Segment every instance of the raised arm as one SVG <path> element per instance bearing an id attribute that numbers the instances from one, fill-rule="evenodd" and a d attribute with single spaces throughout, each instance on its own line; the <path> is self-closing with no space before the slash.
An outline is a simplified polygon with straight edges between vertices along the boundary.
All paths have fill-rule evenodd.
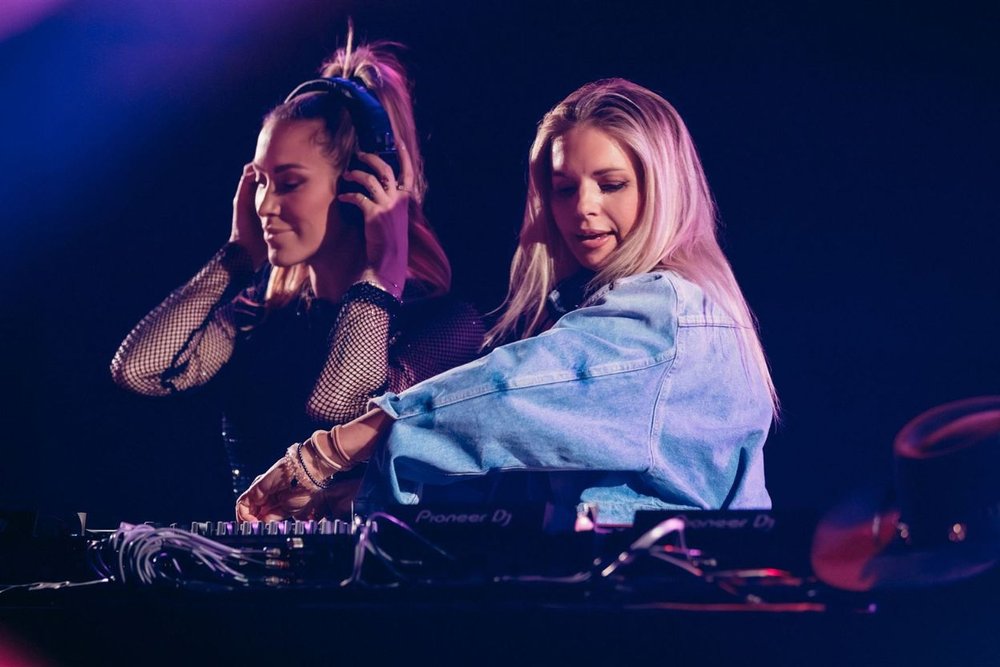
<path id="1" fill-rule="evenodd" d="M 344 423 L 364 413 L 369 400 L 388 391 L 400 391 L 419 381 L 474 358 L 482 344 L 483 326 L 474 310 L 449 297 L 430 299 L 412 298 L 421 286 L 410 283 L 411 289 L 404 296 L 410 251 L 409 236 L 410 218 L 416 206 L 410 195 L 413 188 L 412 165 L 407 148 L 398 145 L 400 167 L 398 183 L 392 168 L 376 155 L 363 153 L 358 156 L 373 171 L 351 170 L 344 172 L 344 179 L 365 185 L 367 195 L 357 192 L 342 193 L 337 199 L 359 209 L 364 221 L 365 267 L 357 281 L 346 292 L 331 334 L 329 354 L 307 405 L 307 412 L 316 422 L 332 424 Z"/>
<path id="2" fill-rule="evenodd" d="M 144 395 L 157 396 L 185 390 L 207 383 L 232 356 L 236 332 L 234 298 L 250 284 L 255 269 L 265 262 L 266 252 L 253 202 L 254 180 L 252 167 L 248 164 L 244 168 L 234 196 L 230 240 L 190 281 L 172 293 L 131 331 L 118 349 L 111 363 L 112 377 L 120 386 Z"/>

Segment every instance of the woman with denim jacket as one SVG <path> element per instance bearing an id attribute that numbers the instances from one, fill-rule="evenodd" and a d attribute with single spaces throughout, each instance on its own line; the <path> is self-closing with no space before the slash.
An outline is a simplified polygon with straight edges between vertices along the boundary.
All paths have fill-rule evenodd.
<path id="1" fill-rule="evenodd" d="M 504 311 L 489 334 L 490 354 L 401 391 L 375 398 L 372 410 L 358 419 L 295 444 L 237 502 L 239 520 L 269 520 L 313 515 L 321 489 L 359 461 L 370 461 L 359 499 L 366 508 L 434 500 L 487 501 L 516 488 L 532 499 L 595 505 L 599 523 L 628 524 L 638 509 L 726 509 L 770 507 L 761 450 L 778 404 L 753 317 L 717 240 L 714 203 L 690 135 L 675 109 L 659 95 L 626 80 L 614 79 L 585 84 L 544 116 L 531 151 L 527 205 Z"/>

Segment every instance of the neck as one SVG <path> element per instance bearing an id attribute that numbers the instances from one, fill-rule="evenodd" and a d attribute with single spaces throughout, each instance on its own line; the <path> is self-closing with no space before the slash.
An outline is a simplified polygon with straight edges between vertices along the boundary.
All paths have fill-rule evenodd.
<path id="1" fill-rule="evenodd" d="M 321 251 L 307 262 L 307 271 L 311 287 L 316 297 L 331 302 L 338 302 L 347 290 L 358 278 L 365 266 L 365 250 L 363 242 L 359 244 L 347 243 L 338 243 L 333 247 Z"/>

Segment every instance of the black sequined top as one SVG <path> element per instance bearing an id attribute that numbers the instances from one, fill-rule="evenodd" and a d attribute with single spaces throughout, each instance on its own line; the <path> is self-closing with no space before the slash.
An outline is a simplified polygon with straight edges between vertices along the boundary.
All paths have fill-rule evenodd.
<path id="1" fill-rule="evenodd" d="M 223 410 L 222 433 L 232 470 L 232 490 L 237 495 L 281 456 L 291 441 L 307 437 L 313 430 L 348 421 L 364 413 L 369 399 L 389 391 L 398 392 L 426 378 L 475 358 L 482 342 L 483 324 L 473 307 L 450 296 L 429 298 L 419 284 L 407 283 L 402 302 L 370 283 L 356 283 L 335 304 L 304 294 L 284 307 L 267 309 L 263 304 L 270 266 L 254 275 L 250 258 L 240 246 L 228 243 L 187 283 L 172 293 L 130 332 L 115 355 L 110 368 L 118 385 L 144 395 L 159 396 L 185 391 L 211 382 L 218 387 Z"/>

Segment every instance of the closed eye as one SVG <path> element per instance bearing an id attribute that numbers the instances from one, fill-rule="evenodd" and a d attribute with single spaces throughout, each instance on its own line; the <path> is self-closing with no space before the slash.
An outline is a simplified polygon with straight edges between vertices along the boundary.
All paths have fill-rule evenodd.
<path id="1" fill-rule="evenodd" d="M 570 197 L 574 194 L 576 190 L 576 186 L 562 185 L 563 186 L 553 187 L 553 196 L 559 198 L 566 198 Z"/>
<path id="2" fill-rule="evenodd" d="M 293 191 L 303 184 L 304 180 L 293 180 L 291 181 L 284 181 L 276 183 L 275 190 L 279 194 L 285 194 Z"/>

